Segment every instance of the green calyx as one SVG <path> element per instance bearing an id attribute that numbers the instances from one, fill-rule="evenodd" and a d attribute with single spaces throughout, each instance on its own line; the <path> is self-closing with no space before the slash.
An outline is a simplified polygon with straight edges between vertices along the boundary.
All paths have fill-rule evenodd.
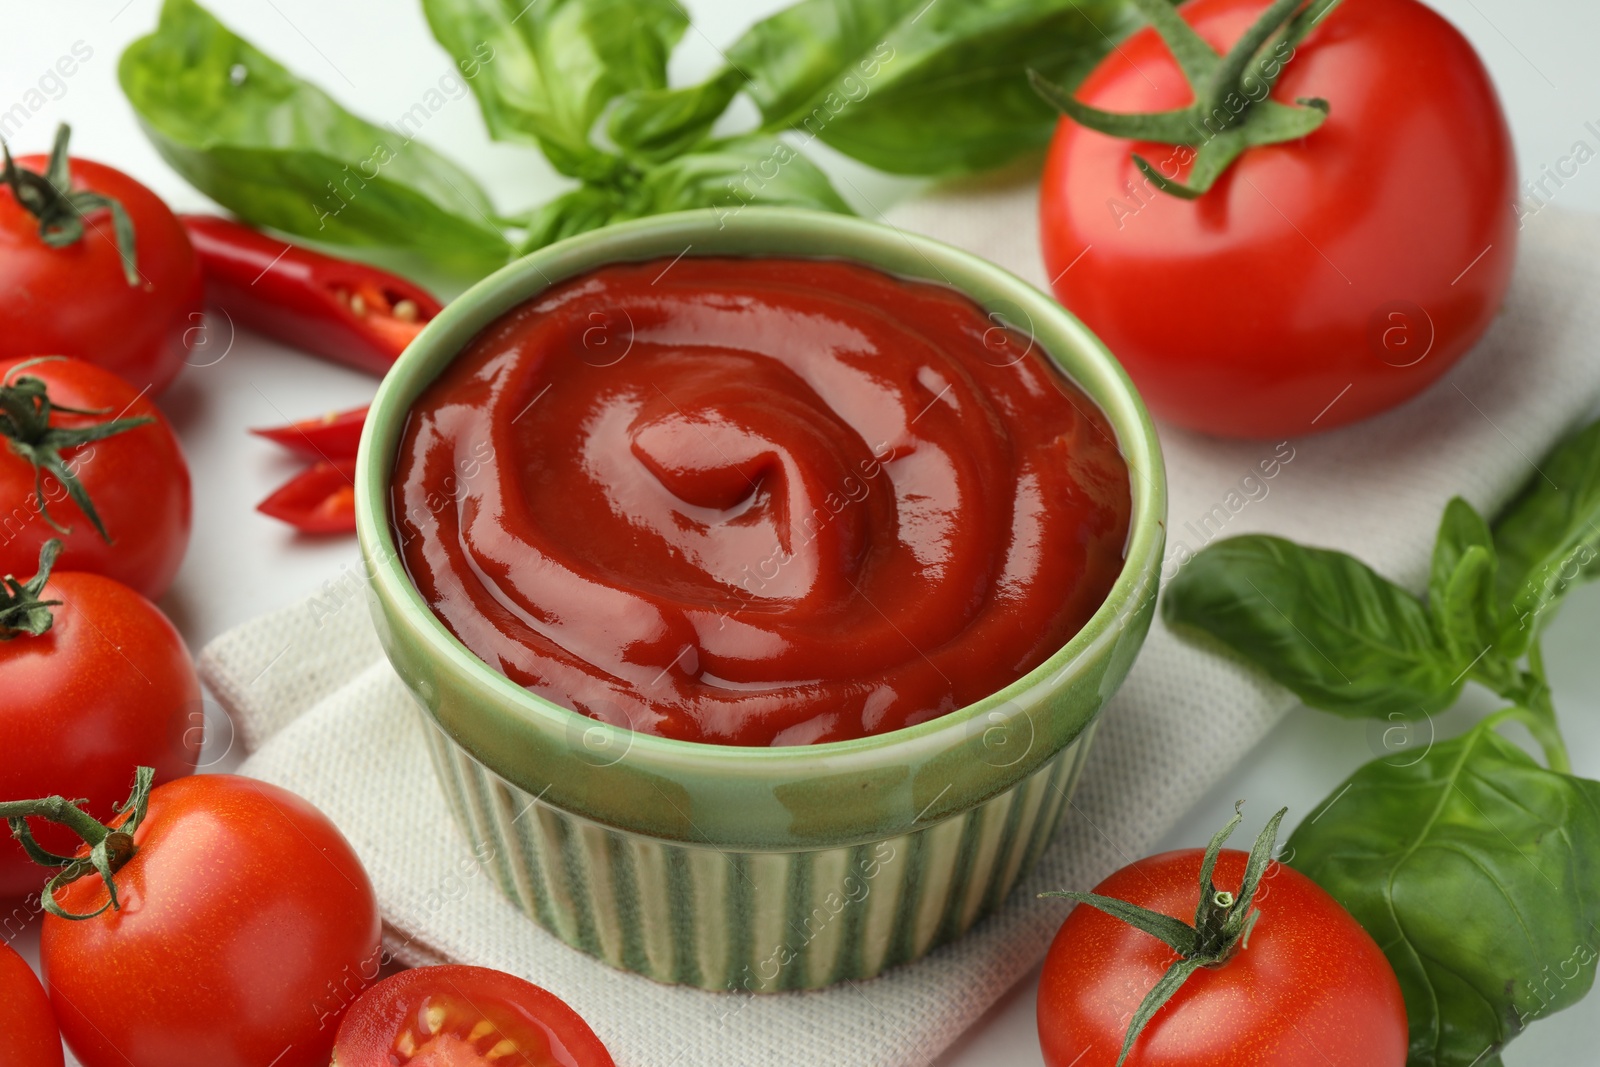
<path id="1" fill-rule="evenodd" d="M 1226 55 L 1218 55 L 1175 10 L 1169 0 L 1132 0 L 1167 45 L 1190 84 L 1195 100 L 1189 106 L 1171 111 L 1137 114 L 1108 112 L 1083 104 L 1065 88 L 1030 70 L 1032 86 L 1045 101 L 1085 127 L 1122 138 L 1184 146 L 1191 149 L 1192 166 L 1186 182 L 1177 180 L 1178 166 L 1163 170 L 1137 154 L 1133 158 L 1137 167 L 1158 190 L 1190 200 L 1204 194 L 1241 153 L 1252 147 L 1297 140 L 1316 130 L 1328 118 L 1329 103 L 1321 98 L 1300 99 L 1294 107 L 1269 99 L 1272 88 L 1295 53 L 1295 46 L 1336 7 L 1341 0 L 1275 0 Z M 1168 163 L 1189 162 L 1175 157 Z"/>
<path id="2" fill-rule="evenodd" d="M 1211 839 L 1203 858 L 1199 881 L 1199 899 L 1193 924 L 1119 899 L 1096 894 L 1065 891 L 1045 893 L 1040 896 L 1062 898 L 1088 905 L 1145 932 L 1171 947 L 1180 956 L 1144 998 L 1131 1020 L 1117 1065 L 1122 1067 L 1146 1025 L 1179 988 L 1201 967 L 1222 967 L 1237 952 L 1246 947 L 1259 913 L 1252 905 L 1275 848 L 1278 831 L 1287 809 L 1281 809 L 1268 821 L 1252 847 L 1238 892 L 1219 890 L 1212 879 L 1221 848 L 1242 822 L 1242 801 L 1237 802 L 1234 817 Z"/>
<path id="3" fill-rule="evenodd" d="M 42 636 L 50 630 L 53 624 L 53 614 L 49 609 L 61 605 L 60 601 L 48 601 L 40 599 L 62 545 L 58 539 L 51 539 L 42 546 L 36 575 L 27 582 L 22 582 L 9 574 L 0 579 L 0 641 L 7 641 L 21 635 Z"/>
<path id="4" fill-rule="evenodd" d="M 18 203 L 38 220 L 40 238 L 48 247 L 59 248 L 71 245 L 85 237 L 86 216 L 95 211 L 108 210 L 111 216 L 116 243 L 127 284 L 135 288 L 143 283 L 137 265 L 136 233 L 130 217 L 120 201 L 95 192 L 72 189 L 68 151 L 70 127 L 63 122 L 58 128 L 46 174 L 40 174 L 20 168 L 15 163 L 6 144 L 0 140 L 0 151 L 4 160 L 3 180 Z"/>
<path id="5" fill-rule="evenodd" d="M 40 799 L 0 803 L 0 817 L 7 821 L 13 835 L 33 862 L 58 870 L 41 893 L 42 908 L 52 915 L 69 920 L 89 920 L 108 910 L 121 908 L 114 874 L 136 854 L 134 835 L 147 814 L 149 795 L 153 784 L 154 768 L 140 767 L 136 770 L 134 786 L 129 798 L 115 809 L 117 816 L 127 816 L 115 827 L 102 824 L 82 810 L 83 800 L 71 801 L 59 796 Z M 40 847 L 26 820 L 39 817 L 69 828 L 90 847 L 86 856 L 62 856 Z M 108 890 L 108 901 L 89 914 L 68 912 L 56 901 L 56 893 L 67 885 L 91 875 L 99 876 Z"/>
<path id="6" fill-rule="evenodd" d="M 35 495 L 40 513 L 53 529 L 63 534 L 71 533 L 49 514 L 42 478 L 47 473 L 54 475 L 107 544 L 111 539 L 87 492 L 62 455 L 65 450 L 104 439 L 153 422 L 151 417 L 119 418 L 88 426 L 67 428 L 50 425 L 54 412 L 90 416 L 109 415 L 109 409 L 85 410 L 54 404 L 49 397 L 46 383 L 37 377 L 25 376 L 0 384 L 0 433 L 13 453 L 31 465 L 35 475 Z M 13 367 L 12 374 L 43 362 L 62 357 L 43 357 Z"/>

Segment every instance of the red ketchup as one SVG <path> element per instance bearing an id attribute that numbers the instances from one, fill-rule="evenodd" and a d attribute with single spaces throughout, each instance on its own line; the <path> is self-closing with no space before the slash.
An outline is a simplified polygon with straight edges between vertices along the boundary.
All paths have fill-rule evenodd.
<path id="1" fill-rule="evenodd" d="M 1128 473 L 1103 414 L 1018 334 L 953 290 L 837 261 L 686 257 L 606 267 L 555 286 L 488 326 L 418 400 L 400 446 L 392 492 L 396 532 L 410 576 L 439 618 L 476 655 L 534 693 L 599 720 L 670 738 L 731 745 L 795 745 L 858 738 L 925 722 L 996 692 L 1051 656 L 1101 605 L 1122 566 L 1131 505 Z"/>

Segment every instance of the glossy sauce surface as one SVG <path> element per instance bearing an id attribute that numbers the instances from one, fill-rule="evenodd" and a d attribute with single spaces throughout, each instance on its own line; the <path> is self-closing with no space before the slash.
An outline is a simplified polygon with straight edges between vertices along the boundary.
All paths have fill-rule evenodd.
<path id="1" fill-rule="evenodd" d="M 536 694 L 600 720 L 669 738 L 737 745 L 794 745 L 867 736 L 927 721 L 999 690 L 1048 658 L 1092 616 L 1121 570 L 1131 502 L 1128 472 L 1104 416 L 1019 334 L 952 290 L 834 261 L 690 257 L 606 267 L 555 286 L 489 326 L 419 398 L 403 436 L 393 482 L 394 526 L 409 574 L 440 619 L 475 654 Z"/>

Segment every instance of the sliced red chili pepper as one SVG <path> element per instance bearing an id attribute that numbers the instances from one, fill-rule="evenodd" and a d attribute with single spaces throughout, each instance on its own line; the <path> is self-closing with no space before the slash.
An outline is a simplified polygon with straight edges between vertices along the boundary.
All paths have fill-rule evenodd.
<path id="1" fill-rule="evenodd" d="M 180 216 L 201 261 L 210 303 L 225 310 L 235 323 L 313 354 L 381 376 L 442 305 L 424 289 L 389 272 L 294 245 L 232 220 L 213 216 Z"/>
<path id="2" fill-rule="evenodd" d="M 335 412 L 277 427 L 250 429 L 251 433 L 267 439 L 292 452 L 310 459 L 330 461 L 354 460 L 368 410 L 367 405 L 357 408 Z"/>
<path id="3" fill-rule="evenodd" d="M 259 504 L 257 510 L 309 534 L 339 534 L 355 532 L 354 460 L 336 462 L 318 462 L 292 478 Z"/>

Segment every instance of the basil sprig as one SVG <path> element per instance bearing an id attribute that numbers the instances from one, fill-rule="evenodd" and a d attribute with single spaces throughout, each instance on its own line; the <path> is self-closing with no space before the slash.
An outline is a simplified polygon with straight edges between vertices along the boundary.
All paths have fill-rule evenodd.
<path id="1" fill-rule="evenodd" d="M 532 211 L 503 216 L 467 173 L 416 139 L 421 127 L 450 102 L 435 91 L 387 127 L 365 122 L 222 25 L 194 0 L 165 0 L 157 31 L 131 44 L 119 66 L 124 91 L 161 154 L 196 187 L 247 221 L 334 244 L 380 246 L 409 251 L 438 268 L 476 276 L 512 256 L 617 221 L 691 208 L 714 208 L 729 216 L 748 205 L 786 205 L 848 214 L 852 209 L 802 149 L 816 141 L 883 170 L 905 174 L 953 174 L 997 166 L 1047 143 L 1057 117 L 1028 85 L 1030 69 L 1072 86 L 1136 23 L 1125 0 L 948 0 L 803 0 L 753 26 L 724 51 L 726 64 L 699 85 L 669 86 L 667 63 L 689 22 L 678 0 L 420 0 L 429 25 L 474 96 L 493 139 L 535 147 L 577 186 Z M 747 94 L 761 114 L 754 128 L 719 133 L 715 129 L 740 93 Z"/>
<path id="2" fill-rule="evenodd" d="M 444 268 L 470 274 L 502 265 L 511 252 L 487 197 L 470 175 L 399 128 L 379 127 L 347 112 L 337 102 L 226 28 L 193 0 L 165 0 L 156 32 L 130 44 L 118 64 L 121 84 L 147 135 L 164 158 L 196 188 L 249 222 L 333 244 L 386 246 L 413 252 Z"/>
<path id="3" fill-rule="evenodd" d="M 1032 69 L 1073 87 L 1139 20 L 1122 0 L 1021 0 L 930 4 L 927 0 L 804 0 L 752 26 L 727 52 L 729 67 L 747 77 L 746 91 L 761 110 L 764 130 L 796 130 L 883 171 L 915 175 L 942 175 L 978 171 L 1003 164 L 1047 144 L 1059 115 L 1033 92 L 1026 73 Z"/>
<path id="4" fill-rule="evenodd" d="M 1460 497 L 1449 502 L 1438 528 L 1425 598 L 1418 597 L 1346 554 L 1259 535 L 1222 540 L 1195 556 L 1166 588 L 1163 611 L 1169 626 L 1216 641 L 1257 665 L 1310 705 L 1349 717 L 1420 718 L 1452 705 L 1468 679 L 1483 684 L 1510 704 L 1460 737 L 1431 745 L 1420 756 L 1380 758 L 1360 768 L 1289 839 L 1290 862 L 1328 889 L 1377 938 L 1399 977 L 1410 1017 L 1410 1067 L 1496 1067 L 1502 1048 L 1531 1022 L 1577 1002 L 1593 984 L 1600 947 L 1600 784 L 1572 775 L 1546 679 L 1538 636 L 1571 588 L 1600 574 L 1600 428 L 1597 421 L 1558 444 L 1492 526 Z M 1546 768 L 1496 732 L 1507 721 L 1523 722 L 1544 750 Z"/>

